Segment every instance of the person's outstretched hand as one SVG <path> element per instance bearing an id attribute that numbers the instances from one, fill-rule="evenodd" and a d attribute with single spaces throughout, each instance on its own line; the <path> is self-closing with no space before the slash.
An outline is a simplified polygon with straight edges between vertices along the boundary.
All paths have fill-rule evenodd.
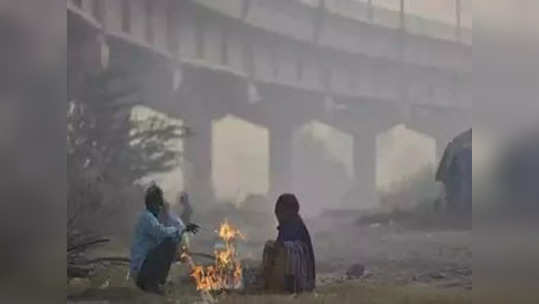
<path id="1" fill-rule="evenodd" d="M 187 232 L 191 232 L 195 234 L 199 231 L 200 227 L 199 225 L 193 223 L 189 223 L 188 225 L 187 223 L 186 230 Z"/>

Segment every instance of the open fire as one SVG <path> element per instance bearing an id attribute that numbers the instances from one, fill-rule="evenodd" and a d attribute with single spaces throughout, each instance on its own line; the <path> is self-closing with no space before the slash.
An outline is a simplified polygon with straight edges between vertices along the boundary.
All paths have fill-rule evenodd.
<path id="1" fill-rule="evenodd" d="M 219 248 L 215 249 L 215 260 L 213 265 L 205 266 L 195 264 L 190 256 L 184 250 L 183 257 L 190 265 L 192 269 L 191 276 L 195 281 L 197 290 L 204 292 L 223 290 L 239 289 L 243 286 L 242 268 L 240 263 L 237 259 L 237 254 L 234 242 L 238 239 L 245 239 L 244 235 L 236 228 L 230 225 L 226 218 L 217 232 L 220 238 L 224 241 L 224 245 Z"/>

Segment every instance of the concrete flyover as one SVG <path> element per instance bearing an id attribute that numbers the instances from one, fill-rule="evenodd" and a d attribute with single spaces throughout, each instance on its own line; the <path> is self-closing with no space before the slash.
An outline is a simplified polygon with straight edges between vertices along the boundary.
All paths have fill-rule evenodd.
<path id="1" fill-rule="evenodd" d="M 365 187 L 365 199 L 375 200 L 375 178 L 376 134 L 400 122 L 435 138 L 441 151 L 451 137 L 471 127 L 471 94 L 468 83 L 471 72 L 471 39 L 467 29 L 435 23 L 431 28 L 443 29 L 438 33 L 423 31 L 413 27 L 418 18 L 352 1 L 343 10 L 343 1 L 235 0 L 221 1 L 197 0 L 185 1 L 145 0 L 68 0 L 69 98 L 83 98 L 81 88 L 85 74 L 115 68 L 130 71 L 125 81 L 138 83 L 143 91 L 143 103 L 155 109 L 185 120 L 197 135 L 186 143 L 186 155 L 195 165 L 197 180 L 204 180 L 211 192 L 211 122 L 229 114 L 268 128 L 270 139 L 270 193 L 290 190 L 292 137 L 293 131 L 306 122 L 317 120 L 353 135 L 356 177 Z"/>

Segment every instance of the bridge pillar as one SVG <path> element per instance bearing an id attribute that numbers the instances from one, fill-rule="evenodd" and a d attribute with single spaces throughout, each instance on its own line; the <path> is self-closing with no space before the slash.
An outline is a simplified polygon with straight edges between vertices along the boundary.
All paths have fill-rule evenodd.
<path id="1" fill-rule="evenodd" d="M 376 132 L 372 130 L 365 130 L 354 134 L 354 149 L 353 153 L 354 157 L 354 168 L 356 183 L 357 184 L 358 206 L 374 206 L 378 203 L 378 199 L 376 191 Z"/>
<path id="2" fill-rule="evenodd" d="M 73 99 L 84 99 L 83 95 L 87 75 L 95 75 L 103 71 L 108 67 L 109 55 L 109 46 L 104 36 L 97 31 L 85 27 L 82 20 L 70 16 L 70 26 L 68 26 L 67 41 L 68 54 L 67 52 L 69 82 L 68 83 L 68 98 Z"/>
<path id="3" fill-rule="evenodd" d="M 184 169 L 183 167 L 185 189 L 194 194 L 195 198 L 206 203 L 213 202 L 215 198 L 212 175 L 212 161 L 213 151 L 212 124 L 217 112 L 212 101 L 216 99 L 212 91 L 207 89 L 206 85 L 212 87 L 209 77 L 207 82 L 201 81 L 204 77 L 201 71 L 194 69 L 185 69 L 182 82 L 177 94 L 178 106 L 178 114 L 184 121 L 185 126 L 188 128 L 188 133 L 183 142 L 184 158 L 186 161 Z"/>
<path id="4" fill-rule="evenodd" d="M 187 161 L 188 166 L 185 168 L 184 177 L 186 190 L 195 193 L 202 195 L 206 199 L 213 199 L 214 195 L 212 179 L 212 120 L 208 118 L 203 119 L 199 117 L 198 119 L 186 120 L 186 124 L 193 134 L 188 136 L 184 140 L 184 157 Z"/>
<path id="5" fill-rule="evenodd" d="M 269 192 L 270 200 L 285 192 L 293 192 L 292 185 L 293 167 L 292 169 L 293 149 L 293 139 L 294 127 L 287 124 L 280 124 L 277 122 L 269 126 Z"/>

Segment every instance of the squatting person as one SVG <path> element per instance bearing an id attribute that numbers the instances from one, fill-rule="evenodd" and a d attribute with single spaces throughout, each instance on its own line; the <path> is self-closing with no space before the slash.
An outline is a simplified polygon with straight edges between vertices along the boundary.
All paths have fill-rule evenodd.
<path id="1" fill-rule="evenodd" d="M 183 233 L 187 232 L 198 233 L 199 225 L 190 223 L 184 226 L 183 224 L 165 226 L 159 220 L 159 216 L 164 206 L 163 192 L 158 186 L 152 185 L 147 190 L 145 196 L 145 201 L 146 209 L 139 214 L 134 233 L 131 250 L 130 272 L 135 281 L 137 286 L 144 291 L 163 294 L 163 285 L 166 281 L 170 267 L 176 256 L 178 246 L 181 241 Z"/>

